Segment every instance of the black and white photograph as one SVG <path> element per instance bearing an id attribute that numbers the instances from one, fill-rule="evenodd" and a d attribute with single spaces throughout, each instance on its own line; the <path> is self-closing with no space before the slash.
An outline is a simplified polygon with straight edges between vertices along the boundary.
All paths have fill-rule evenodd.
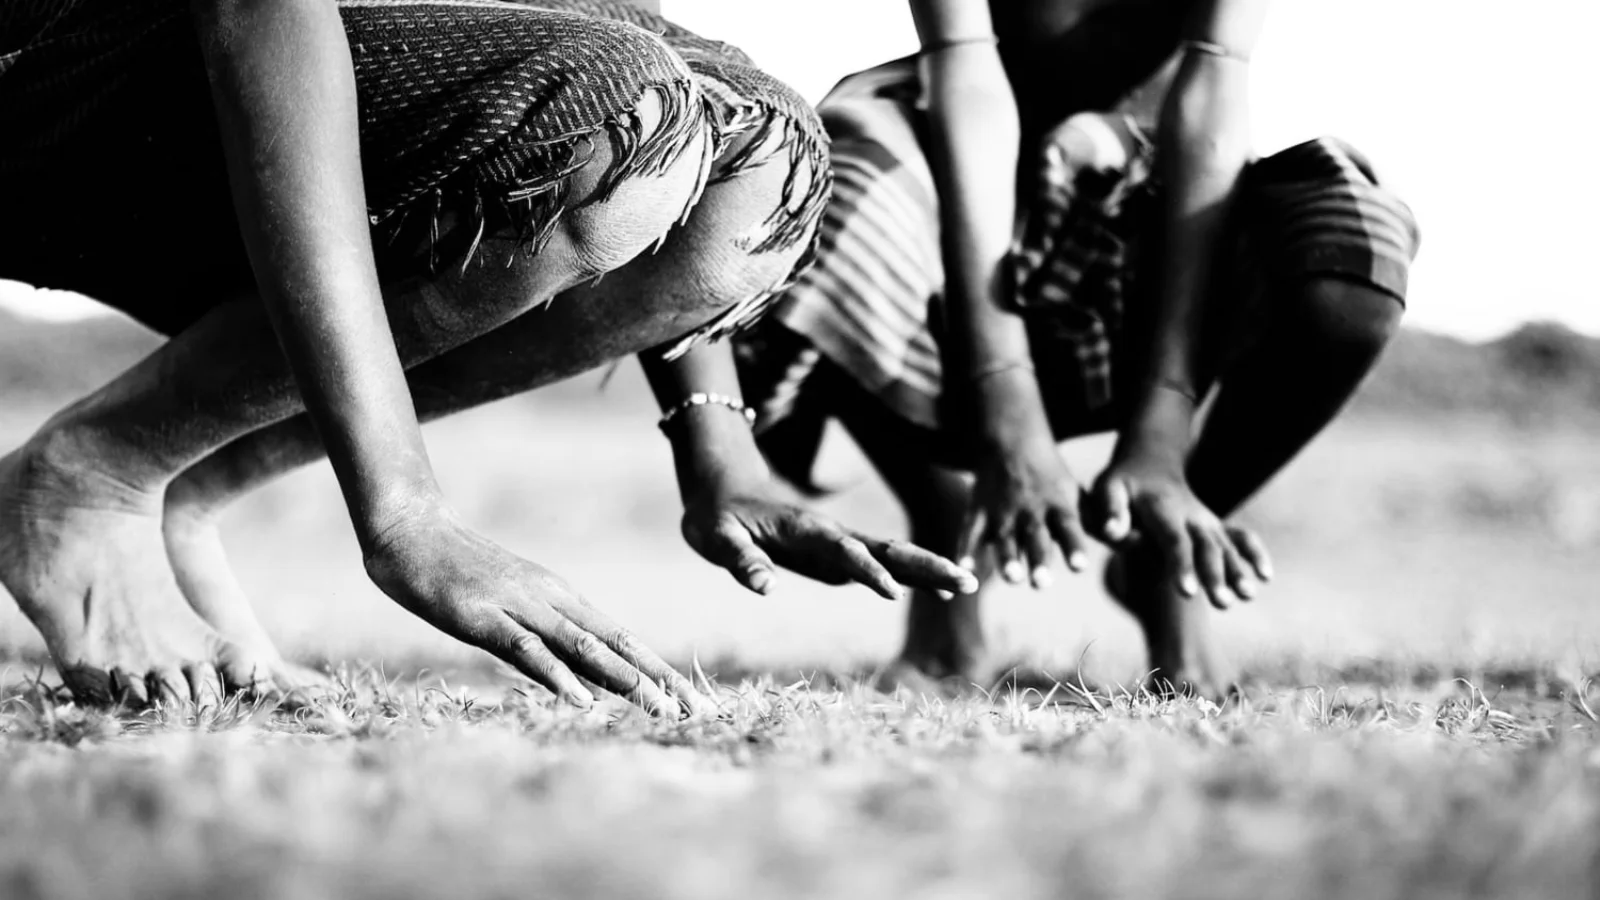
<path id="1" fill-rule="evenodd" d="M 0 900 L 510 900 L 1062 900 L 1589 900 L 1600 895 L 1600 290 L 1600 124 L 1600 7 L 1577 0 L 0 0 Z"/>

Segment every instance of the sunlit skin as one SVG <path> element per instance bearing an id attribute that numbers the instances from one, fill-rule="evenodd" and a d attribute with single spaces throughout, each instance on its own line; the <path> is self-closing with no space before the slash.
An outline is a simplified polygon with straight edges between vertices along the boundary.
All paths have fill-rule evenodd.
<path id="1" fill-rule="evenodd" d="M 1107 468 L 1085 485 L 1074 479 L 1058 453 L 1034 373 L 1023 319 L 1002 308 L 1000 264 L 1008 250 L 1016 215 L 1013 186 L 1024 135 L 1048 130 L 1021 119 L 993 34 L 1012 42 L 1059 33 L 1084 15 L 1120 0 L 987 4 L 957 0 L 923 0 L 910 4 L 924 50 L 920 58 L 930 159 L 939 189 L 951 330 L 949 378 L 970 378 L 976 403 L 970 427 L 986 449 L 972 484 L 923 462 L 867 422 L 846 423 L 907 509 L 916 541 L 951 556 L 985 577 L 996 571 L 1011 583 L 1046 587 L 1059 563 L 1082 572 L 1093 537 L 1117 550 L 1107 582 L 1144 628 L 1156 680 L 1220 694 L 1234 677 L 1209 636 L 1207 605 L 1221 609 L 1255 596 L 1273 573 L 1265 546 L 1256 534 L 1224 522 L 1334 416 L 1357 386 L 1397 324 L 1401 309 L 1392 297 L 1351 283 L 1318 280 L 1301 286 L 1295 305 L 1306 314 L 1279 346 L 1256 353 L 1243 377 L 1225 384 L 1198 436 L 1197 404 L 1216 380 L 1201 362 L 1204 291 L 1241 173 L 1249 160 L 1248 63 L 1268 8 L 1266 0 L 1199 0 L 1190 4 L 1183 37 L 1226 48 L 1227 54 L 1184 53 L 1162 101 L 1156 142 L 1166 207 L 1148 366 Z M 912 685 L 945 675 L 982 683 L 992 677 L 976 596 L 914 596 L 906 644 L 889 677 Z"/>
<path id="2" fill-rule="evenodd" d="M 554 573 L 485 539 L 462 521 L 437 486 L 417 422 L 585 371 L 627 353 L 643 353 L 665 407 L 696 390 L 738 395 L 725 347 L 709 345 L 669 365 L 650 352 L 786 275 L 801 248 L 754 258 L 733 246 L 769 210 L 782 179 L 816 177 L 779 166 L 713 187 L 657 255 L 644 255 L 690 203 L 711 149 L 708 134 L 657 175 L 630 180 L 604 201 L 571 210 L 539 255 L 518 254 L 507 236 L 486 237 L 483 263 L 403 286 L 379 283 L 365 213 L 350 55 L 337 9 L 330 0 L 193 0 L 192 15 L 208 65 L 237 207 L 256 283 L 212 285 L 221 301 L 204 318 L 115 381 L 60 413 L 0 465 L 0 579 L 38 627 L 72 688 L 85 700 L 208 699 L 233 688 L 276 693 L 316 688 L 316 675 L 283 661 L 256 621 L 222 554 L 216 516 L 231 498 L 327 451 L 345 497 L 370 576 L 394 601 L 444 631 L 503 659 L 565 700 L 587 706 L 601 687 L 663 714 L 707 708 L 690 684 Z M 974 587 L 971 577 L 928 551 L 858 535 L 787 502 L 772 483 L 741 419 L 723 407 L 686 413 L 673 437 L 686 504 L 685 532 L 696 549 L 759 592 L 771 589 L 775 564 L 833 582 L 861 581 L 890 596 L 907 584 L 957 591 Z M 607 159 L 602 152 L 574 177 L 574 197 L 589 197 Z M 668 126 L 658 99 L 646 95 L 638 108 L 644 132 Z"/>

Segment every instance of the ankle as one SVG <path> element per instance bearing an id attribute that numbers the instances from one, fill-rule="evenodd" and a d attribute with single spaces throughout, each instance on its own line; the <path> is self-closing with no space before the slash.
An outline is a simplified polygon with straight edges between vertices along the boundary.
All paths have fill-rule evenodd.
<path id="1" fill-rule="evenodd" d="M 108 500 L 119 500 L 141 509 L 158 502 L 165 481 L 153 466 L 147 465 L 135 449 L 105 439 L 94 428 L 50 422 L 35 433 L 17 455 L 21 478 L 26 483 L 47 490 L 56 489 L 87 490 Z"/>

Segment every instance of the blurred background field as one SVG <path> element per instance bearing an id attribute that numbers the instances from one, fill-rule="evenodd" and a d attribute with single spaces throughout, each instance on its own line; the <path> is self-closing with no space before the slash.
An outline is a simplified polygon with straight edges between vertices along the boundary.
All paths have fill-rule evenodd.
<path id="1" fill-rule="evenodd" d="M 1420 331 L 1406 331 L 1352 411 L 1247 511 L 1276 551 L 1280 580 L 1255 606 L 1228 614 L 1221 635 L 1251 671 L 1308 680 L 1380 670 L 1458 674 L 1548 670 L 1572 679 L 1600 668 L 1600 591 L 1600 343 L 1555 325 L 1534 325 L 1491 343 L 1475 344 Z M 789 577 L 770 599 L 749 594 L 693 554 L 677 535 L 679 507 L 666 444 L 654 428 L 655 411 L 636 364 L 629 362 L 602 385 L 602 373 L 429 426 L 428 441 L 445 488 L 470 521 L 509 546 L 562 572 L 593 599 L 673 660 L 736 661 L 740 668 L 858 667 L 886 659 L 897 646 L 902 610 L 859 589 L 833 589 Z M 297 658 L 382 661 L 390 670 L 482 671 L 487 663 L 393 606 L 367 584 L 332 475 L 324 464 L 294 475 L 242 503 L 226 521 L 228 546 L 269 630 Z M 53 322 L 0 310 L 0 445 L 15 446 L 57 406 L 101 382 L 156 345 L 158 339 L 119 317 Z M 1015 589 L 998 594 L 989 611 L 996 647 L 1016 661 L 1061 675 L 1080 665 L 1095 680 L 1135 679 L 1142 661 L 1134 625 L 1084 576 L 1040 594 Z M 841 434 L 824 455 L 826 480 L 846 488 L 823 506 L 857 527 L 898 536 L 903 524 L 865 462 Z M 14 661 L 37 661 L 42 645 L 13 605 L 0 610 L 0 655 Z M 1090 478 L 1110 445 L 1094 439 L 1067 448 L 1077 474 Z"/>

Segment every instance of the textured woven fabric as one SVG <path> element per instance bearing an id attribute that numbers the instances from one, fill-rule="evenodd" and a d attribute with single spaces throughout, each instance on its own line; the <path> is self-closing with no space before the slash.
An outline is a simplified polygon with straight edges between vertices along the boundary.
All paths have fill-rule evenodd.
<path id="1" fill-rule="evenodd" d="M 387 276 L 406 277 L 468 258 L 484 233 L 514 235 L 536 252 L 570 203 L 567 177 L 608 140 L 614 156 L 596 200 L 625 179 L 662 170 L 687 148 L 710 138 L 723 147 L 752 127 L 783 129 L 782 148 L 825 169 L 825 137 L 812 111 L 733 48 L 703 40 L 621 3 L 575 0 L 507 3 L 484 0 L 340 0 L 355 65 L 368 203 Z M 152 282 L 215 281 L 218 272 L 249 272 L 237 237 L 207 81 L 184 0 L 16 0 L 0 6 L 0 204 L 9 214 L 0 225 L 0 275 L 91 294 L 170 334 L 188 325 L 207 309 L 151 292 Z M 789 208 L 774 210 L 759 250 L 782 248 L 812 237 L 827 192 L 823 177 Z M 756 299 L 694 334 L 684 344 L 724 333 L 760 312 Z M 644 135 L 636 108 L 651 91 L 662 100 L 662 126 Z M 723 159 L 715 177 L 731 177 L 765 159 Z M 433 251 L 426 261 L 393 255 L 420 242 Z M 679 55 L 659 36 L 670 29 Z M 440 222 L 457 223 L 441 235 Z"/>
<path id="2" fill-rule="evenodd" d="M 946 390 L 941 350 L 945 338 L 938 200 L 906 80 L 916 78 L 913 68 L 898 63 L 846 79 L 821 105 L 831 136 L 837 185 L 823 222 L 819 262 L 784 296 L 756 333 L 740 343 L 744 395 L 760 412 L 759 428 L 769 429 L 802 407 L 812 416 L 826 409 L 830 380 L 813 378 L 822 368 L 836 369 L 909 425 L 956 445 L 964 398 Z M 1157 189 L 1151 179 L 1153 143 L 1124 115 L 1080 113 L 1056 130 L 1037 158 L 1011 258 L 1014 303 L 1024 316 L 1051 424 L 1061 436 L 1103 428 L 1144 368 L 1140 355 L 1149 321 L 1148 284 L 1140 285 L 1140 251 L 1159 231 Z M 1270 314 L 1271 288 L 1314 276 L 1338 276 L 1403 297 L 1418 234 L 1408 208 L 1377 181 L 1365 159 L 1343 142 L 1320 138 L 1252 163 L 1243 176 L 1237 217 L 1213 296 L 1229 298 L 1225 314 L 1212 313 L 1209 326 L 1220 331 L 1208 344 L 1220 364 L 1248 343 Z"/>
<path id="3" fill-rule="evenodd" d="M 688 65 L 711 116 L 716 144 L 709 183 L 728 181 L 759 166 L 783 164 L 791 174 L 781 199 L 757 232 L 745 238 L 743 249 L 752 254 L 786 251 L 803 242 L 808 246 L 786 278 L 759 293 L 741 300 L 699 331 L 667 350 L 668 359 L 686 351 L 691 344 L 703 339 L 715 340 L 745 329 L 765 315 L 771 304 L 814 260 L 820 220 L 830 195 L 832 181 L 827 134 L 814 108 L 792 89 L 759 69 L 745 53 L 730 45 L 702 37 L 666 19 L 619 0 L 555 0 L 561 7 L 626 22 L 657 34 Z M 548 6 L 551 0 L 514 0 L 525 5 Z"/>

